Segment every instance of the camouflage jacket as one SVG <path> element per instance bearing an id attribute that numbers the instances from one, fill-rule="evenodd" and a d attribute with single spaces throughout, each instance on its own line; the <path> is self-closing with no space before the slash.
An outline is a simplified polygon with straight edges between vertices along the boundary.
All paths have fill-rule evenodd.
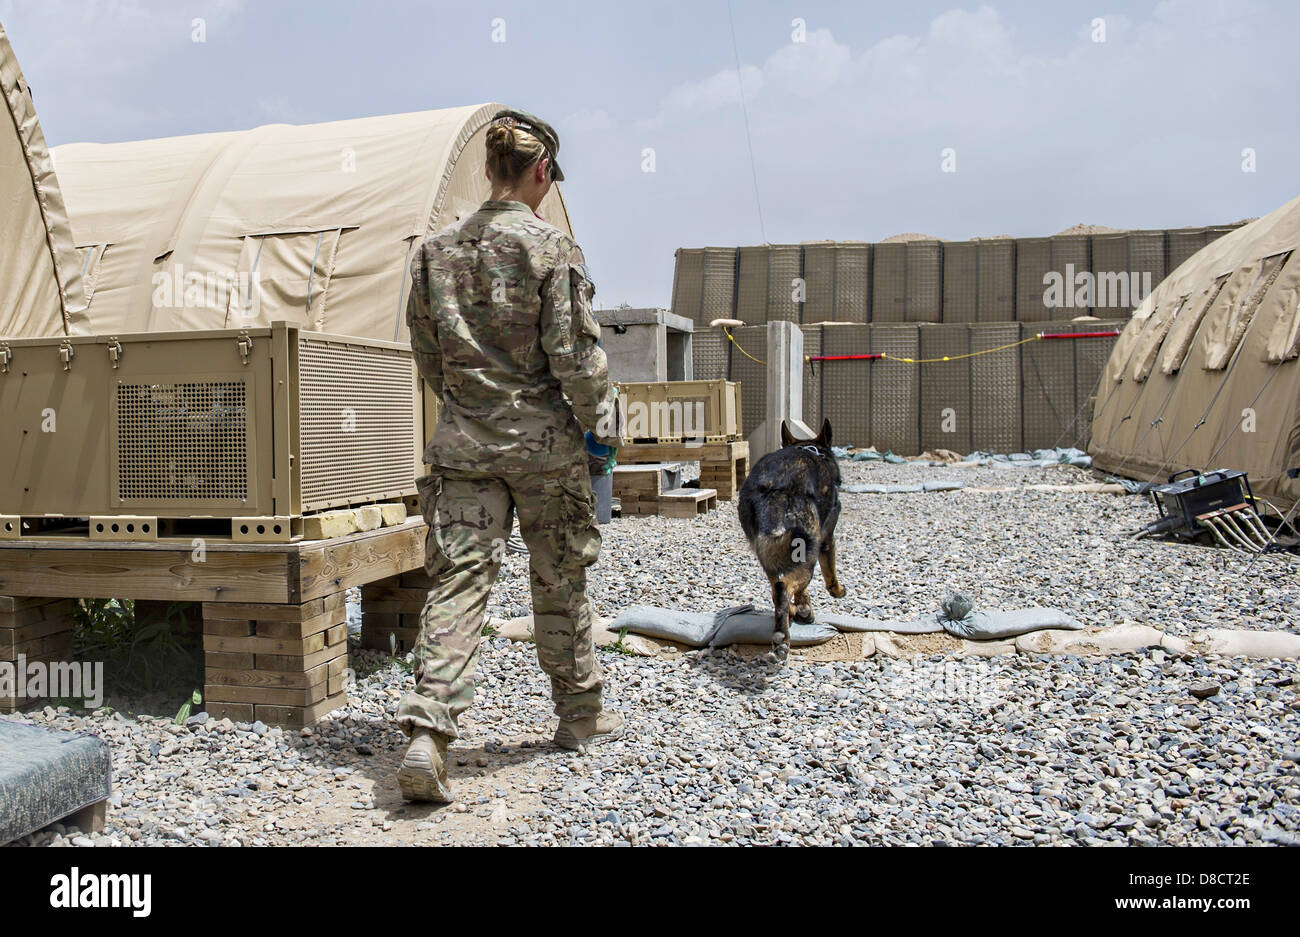
<path id="1" fill-rule="evenodd" d="M 572 238 L 537 217 L 521 202 L 488 200 L 479 210 L 424 241 L 412 262 L 412 287 L 407 312 L 411 343 L 420 373 L 443 402 L 442 412 L 423 459 L 432 466 L 510 471 L 547 471 L 583 458 L 583 429 L 589 429 L 604 442 L 615 445 L 614 391 L 609 381 L 606 356 L 597 344 L 601 332 L 590 310 L 594 286 L 587 273 L 582 252 Z"/>

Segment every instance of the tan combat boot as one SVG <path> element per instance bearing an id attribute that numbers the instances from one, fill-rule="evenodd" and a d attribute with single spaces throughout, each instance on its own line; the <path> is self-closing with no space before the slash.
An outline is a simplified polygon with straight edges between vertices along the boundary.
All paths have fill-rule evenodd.
<path id="1" fill-rule="evenodd" d="M 555 744 L 562 748 L 584 752 L 587 747 L 619 738 L 623 735 L 624 721 L 619 712 L 604 710 L 596 716 L 561 720 L 554 737 Z"/>
<path id="2" fill-rule="evenodd" d="M 409 801 L 420 801 L 440 803 L 452 803 L 453 797 L 446 771 L 446 755 L 448 740 L 445 736 L 423 727 L 415 727 L 412 731 L 411 742 L 397 776 L 403 799 Z"/>

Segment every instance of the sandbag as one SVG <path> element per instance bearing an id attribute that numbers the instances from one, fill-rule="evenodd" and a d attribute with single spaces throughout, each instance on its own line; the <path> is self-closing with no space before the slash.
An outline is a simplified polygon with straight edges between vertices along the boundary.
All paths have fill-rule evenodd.
<path id="1" fill-rule="evenodd" d="M 714 615 L 640 605 L 635 605 L 623 611 L 608 627 L 611 632 L 618 633 L 625 629 L 631 632 L 659 639 L 672 641 L 694 647 L 705 646 L 714 629 Z"/>
<path id="2" fill-rule="evenodd" d="M 989 640 L 1017 636 L 1030 632 L 1047 629 L 1080 630 L 1083 625 L 1059 609 L 1038 607 L 1000 611 L 973 611 L 963 618 L 955 619 L 936 612 L 934 617 L 945 631 L 953 635 L 974 640 Z"/>
<path id="3" fill-rule="evenodd" d="M 839 490 L 848 493 L 884 494 L 917 493 L 956 490 L 965 487 L 963 482 L 952 480 L 933 480 L 924 482 L 909 484 L 859 484 L 844 486 Z"/>
<path id="4" fill-rule="evenodd" d="M 813 646 L 824 643 L 840 633 L 885 632 L 903 634 L 924 634 L 945 632 L 968 640 L 997 640 L 1045 629 L 1081 630 L 1084 626 L 1059 609 L 1038 607 L 1004 611 L 974 611 L 968 596 L 950 590 L 944 597 L 941 610 L 910 621 L 866 618 L 826 612 L 810 625 L 791 621 L 790 645 L 794 647 Z M 723 609 L 713 615 L 639 605 L 625 610 L 610 626 L 611 631 L 618 632 L 625 628 L 631 632 L 696 647 L 719 647 L 737 644 L 768 644 L 775 631 L 774 612 L 748 604 Z"/>
<path id="5" fill-rule="evenodd" d="M 736 644 L 769 644 L 775 632 L 774 613 L 770 610 L 757 610 L 751 603 L 740 606 L 725 608 L 715 613 L 698 613 L 640 605 L 633 606 L 623 611 L 608 628 L 616 634 L 624 629 L 630 632 L 695 647 L 718 647 Z M 791 622 L 790 644 L 794 647 L 813 646 L 824 643 L 839 633 L 834 625 L 827 623 L 804 624 Z"/>

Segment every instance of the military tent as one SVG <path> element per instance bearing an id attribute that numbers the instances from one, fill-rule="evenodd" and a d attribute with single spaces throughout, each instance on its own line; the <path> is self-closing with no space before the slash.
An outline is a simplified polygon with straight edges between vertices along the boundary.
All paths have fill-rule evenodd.
<path id="1" fill-rule="evenodd" d="M 1184 468 L 1246 470 L 1256 493 L 1286 511 L 1300 498 L 1300 481 L 1287 477 L 1287 470 L 1300 468 L 1300 250 L 1300 201 L 1299 197 L 1271 213 L 1214 241 L 1183 262 L 1144 300 L 1116 342 L 1096 393 L 1091 450 L 1097 467 L 1132 478 L 1159 481 Z"/>
<path id="2" fill-rule="evenodd" d="M 484 172 L 486 127 L 499 105 L 480 105 L 301 126 L 274 124 L 247 130 L 115 144 L 67 144 L 53 150 L 89 299 L 85 314 L 71 322 L 75 331 L 94 334 L 264 326 L 272 320 L 288 320 L 306 329 L 391 341 L 406 339 L 404 316 L 410 254 L 420 239 L 476 209 L 490 191 Z M 572 230 L 558 185 L 541 205 L 539 214 L 566 233 Z"/>
<path id="3" fill-rule="evenodd" d="M 30 91 L 3 28 L 0 23 L 0 87 L 6 118 L 0 118 L 0 337 L 66 334 L 69 314 L 83 312 L 84 298 L 64 202 Z"/>

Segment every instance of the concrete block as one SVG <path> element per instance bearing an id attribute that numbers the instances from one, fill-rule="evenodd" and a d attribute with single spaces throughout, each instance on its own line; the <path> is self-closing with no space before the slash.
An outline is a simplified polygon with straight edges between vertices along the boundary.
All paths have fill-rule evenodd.
<path id="1" fill-rule="evenodd" d="M 367 531 L 379 528 L 383 521 L 382 511 L 379 505 L 366 505 L 355 509 L 357 529 L 361 531 Z"/>
<path id="2" fill-rule="evenodd" d="M 313 540 L 332 539 L 356 532 L 358 528 L 355 512 L 351 510 L 338 510 L 304 517 L 304 540 Z"/>

